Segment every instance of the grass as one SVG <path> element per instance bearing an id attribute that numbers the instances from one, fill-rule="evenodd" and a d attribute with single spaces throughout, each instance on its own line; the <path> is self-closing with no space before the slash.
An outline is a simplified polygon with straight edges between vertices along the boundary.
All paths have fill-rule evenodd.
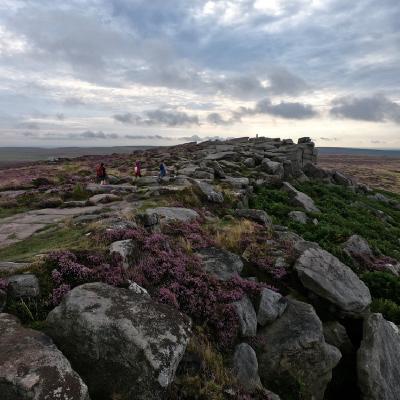
<path id="1" fill-rule="evenodd" d="M 276 223 L 287 225 L 292 230 L 301 235 L 304 239 L 317 242 L 325 249 L 338 257 L 345 262 L 351 264 L 351 260 L 344 253 L 341 246 L 351 235 L 357 234 L 365 238 L 375 251 L 400 260 L 400 252 L 398 241 L 400 234 L 400 212 L 389 205 L 370 199 L 366 195 L 355 193 L 348 189 L 337 185 L 330 185 L 313 182 L 308 182 L 296 186 L 297 189 L 309 195 L 315 202 L 321 213 L 308 215 L 316 218 L 320 221 L 318 225 L 307 224 L 303 225 L 292 221 L 288 218 L 288 212 L 302 209 L 291 205 L 288 195 L 280 190 L 265 188 L 259 190 L 251 203 L 252 207 L 266 210 L 274 219 Z M 383 220 L 378 214 L 376 210 L 380 210 L 392 219 L 391 222 Z M 391 194 L 392 198 L 397 199 L 396 195 Z"/>
<path id="2" fill-rule="evenodd" d="M 32 261 L 36 255 L 59 249 L 81 249 L 86 248 L 90 245 L 88 240 L 85 235 L 86 231 L 84 228 L 74 227 L 63 227 L 53 230 L 48 230 L 42 233 L 32 236 L 27 239 L 4 248 L 0 249 L 0 260 L 5 261 Z"/>

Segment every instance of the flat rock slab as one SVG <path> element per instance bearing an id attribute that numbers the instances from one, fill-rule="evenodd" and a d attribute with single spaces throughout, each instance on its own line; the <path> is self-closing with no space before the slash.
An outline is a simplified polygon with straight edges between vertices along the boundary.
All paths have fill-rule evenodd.
<path id="1" fill-rule="evenodd" d="M 86 190 L 87 190 L 94 193 L 101 193 L 122 192 L 135 192 L 137 189 L 137 187 L 133 185 L 126 184 L 116 185 L 103 185 L 91 183 L 86 186 Z"/>
<path id="2" fill-rule="evenodd" d="M 0 273 L 12 274 L 28 268 L 30 264 L 28 263 L 5 262 L 1 262 L 0 260 Z"/>
<path id="3" fill-rule="evenodd" d="M 51 339 L 43 333 L 35 330 L 22 327 L 16 317 L 0 312 L 0 373 L 1 399 L 13 400 L 29 399 L 36 400 L 54 399 L 73 400 L 90 400 L 87 387 L 80 377 L 72 368 L 69 362 L 53 343 Z"/>
<path id="4" fill-rule="evenodd" d="M 368 288 L 349 267 L 344 264 L 338 259 L 328 252 L 319 248 L 311 248 L 304 251 L 295 263 L 294 267 L 303 286 L 322 298 L 326 300 L 337 307 L 346 314 L 356 316 L 362 314 L 371 303 L 371 296 Z"/>
<path id="5" fill-rule="evenodd" d="M 34 210 L 8 217 L 0 220 L 0 248 L 5 247 L 14 243 L 24 240 L 47 227 L 49 225 L 61 222 L 67 218 L 82 215 L 91 214 L 100 210 L 105 206 L 100 205 L 98 206 L 85 207 L 65 208 L 60 209 L 54 208 L 49 208 L 37 210 Z"/>

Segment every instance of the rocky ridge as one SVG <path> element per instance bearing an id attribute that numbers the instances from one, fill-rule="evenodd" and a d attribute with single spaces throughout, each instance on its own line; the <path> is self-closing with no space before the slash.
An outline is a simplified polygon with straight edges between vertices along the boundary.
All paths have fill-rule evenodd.
<path id="1" fill-rule="evenodd" d="M 376 400 L 395 400 L 399 397 L 400 373 L 395 361 L 400 355 L 400 335 L 397 327 L 380 314 L 371 312 L 372 296 L 362 273 L 382 274 L 395 283 L 399 272 L 399 261 L 371 247 L 359 234 L 344 237 L 337 253 L 327 252 L 325 241 L 311 242 L 276 221 L 282 208 L 275 208 L 277 215 L 253 207 L 268 189 L 276 199 L 285 199 L 285 220 L 300 232 L 324 223 L 324 209 L 316 197 L 299 190 L 302 184 L 315 184 L 385 206 L 385 210 L 367 209 L 384 224 L 394 228 L 399 203 L 336 171 L 324 170 L 317 165 L 317 150 L 310 138 L 301 138 L 296 145 L 291 139 L 240 138 L 225 141 L 213 141 L 140 151 L 111 159 L 115 173 L 108 185 L 96 185 L 81 174 L 74 175 L 74 183 L 48 184 L 0 192 L 1 204 L 12 204 L 27 195 L 40 197 L 37 208 L 0 219 L 0 278 L 0 344 L 4 351 L 0 360 L 0 387 L 9 399 L 29 398 L 104 399 L 279 399 L 332 400 L 338 393 L 349 392 L 355 399 Z M 45 254 L 25 260 L 17 253 L 13 260 L 1 260 L 1 254 L 13 254 L 32 238 L 61 230 L 81 230 L 83 236 L 70 247 L 46 248 Z M 137 179 L 129 178 L 129 167 L 135 159 L 142 159 L 144 176 Z M 170 174 L 161 180 L 156 175 L 160 160 L 165 160 Z M 89 158 L 76 161 L 82 170 L 87 170 L 97 160 Z M 22 326 L 11 314 L 18 315 L 24 324 L 42 328 L 43 333 Z M 48 359 L 52 372 L 43 371 L 42 359 Z M 23 358 L 26 353 L 40 356 Z"/>

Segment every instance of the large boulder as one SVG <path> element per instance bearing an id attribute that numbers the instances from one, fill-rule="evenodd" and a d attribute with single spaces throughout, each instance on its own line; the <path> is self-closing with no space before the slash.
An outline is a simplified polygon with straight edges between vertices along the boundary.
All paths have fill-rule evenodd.
<path id="1" fill-rule="evenodd" d="M 19 322 L 17 318 L 8 314 L 0 313 L 0 398 L 6 400 L 48 400 L 52 399 L 75 400 L 89 400 L 88 390 L 85 384 L 79 376 L 72 368 L 69 362 L 53 343 L 51 339 L 43 333 L 32 329 L 24 328 Z"/>
<path id="2" fill-rule="evenodd" d="M 88 201 L 91 204 L 95 205 L 100 204 L 104 204 L 109 203 L 120 200 L 121 198 L 118 196 L 114 194 L 110 193 L 105 193 L 101 194 L 97 194 L 90 197 Z"/>
<path id="3" fill-rule="evenodd" d="M 325 342 L 323 333 L 322 324 L 311 305 L 295 300 L 289 300 L 288 306 L 282 316 L 273 323 L 264 327 L 259 330 L 259 346 L 257 350 L 260 377 L 263 385 L 278 393 L 283 399 L 288 398 L 310 400 L 322 400 L 327 384 L 331 381 L 332 370 L 338 363 L 341 357 L 339 350 Z"/>
<path id="4" fill-rule="evenodd" d="M 340 350 L 343 355 L 351 353 L 355 350 L 354 349 L 350 339 L 344 326 L 337 321 L 328 321 L 323 323 L 323 329 L 325 340 L 327 343 L 332 345 L 336 347 Z"/>
<path id="5" fill-rule="evenodd" d="M 371 314 L 364 321 L 363 338 L 357 356 L 358 382 L 364 400 L 396 400 L 400 399 L 400 337 L 399 328 L 392 323 L 385 320 L 381 314 Z"/>
<path id="6" fill-rule="evenodd" d="M 257 320 L 260 325 L 263 326 L 274 321 L 283 314 L 286 308 L 287 304 L 287 299 L 278 293 L 268 288 L 264 288 L 261 293 L 261 297 L 257 314 Z"/>
<path id="7" fill-rule="evenodd" d="M 251 301 L 248 296 L 243 296 L 240 300 L 234 303 L 234 304 L 239 321 L 240 330 L 242 337 L 248 337 L 255 336 L 257 329 L 257 316 L 253 305 Z"/>
<path id="8" fill-rule="evenodd" d="M 191 209 L 176 207 L 157 207 L 155 208 L 149 208 L 145 210 L 144 215 L 144 220 L 148 222 L 144 224 L 150 226 L 158 223 L 159 222 L 179 221 L 182 222 L 189 222 L 195 219 L 199 218 L 199 214 L 195 211 Z"/>
<path id="9" fill-rule="evenodd" d="M 125 269 L 129 268 L 137 253 L 137 249 L 133 240 L 131 238 L 126 240 L 116 241 L 111 244 L 109 250 L 111 255 L 117 254 L 121 257 L 122 263 L 123 268 Z"/>
<path id="10" fill-rule="evenodd" d="M 271 161 L 271 160 L 267 158 L 262 161 L 261 166 L 264 171 L 269 174 L 279 176 L 277 177 L 283 178 L 284 174 L 284 168 L 282 163 L 274 161 Z"/>
<path id="11" fill-rule="evenodd" d="M 310 248 L 305 250 L 295 263 L 294 268 L 297 272 L 298 276 L 304 287 L 335 306 L 346 315 L 359 316 L 367 309 L 371 302 L 371 296 L 368 288 L 349 267 L 344 264 L 330 253 L 320 248 Z"/>
<path id="12" fill-rule="evenodd" d="M 346 254 L 350 257 L 357 263 L 362 263 L 364 262 L 369 263 L 374 261 L 374 255 L 368 243 L 365 239 L 358 235 L 354 234 L 343 244 L 343 249 Z"/>
<path id="13" fill-rule="evenodd" d="M 194 181 L 196 186 L 207 200 L 211 202 L 218 203 L 223 203 L 224 199 L 223 193 L 221 192 L 216 191 L 213 186 L 203 181 L 196 180 Z"/>
<path id="14" fill-rule="evenodd" d="M 252 347 L 246 343 L 242 343 L 237 345 L 234 352 L 233 361 L 233 372 L 239 384 L 247 391 L 252 392 L 261 387 L 261 383 L 260 378 L 258 372 L 258 363 L 256 354 Z"/>
<path id="15" fill-rule="evenodd" d="M 302 207 L 307 211 L 312 212 L 320 212 L 320 211 L 316 206 L 314 202 L 309 196 L 304 193 L 299 191 L 293 187 L 290 183 L 284 181 L 283 186 L 283 191 L 284 189 L 287 193 L 288 192 L 293 204 L 297 206 Z"/>
<path id="16" fill-rule="evenodd" d="M 226 250 L 220 249 L 213 247 L 201 249 L 196 253 L 201 258 L 205 268 L 208 273 L 216 275 L 219 279 L 223 280 L 227 280 L 231 278 L 239 275 L 243 268 L 243 262 L 239 256 Z"/>
<path id="17" fill-rule="evenodd" d="M 145 400 L 162 398 L 165 390 L 173 380 L 178 365 L 185 351 L 190 332 L 190 321 L 182 314 L 169 306 L 153 302 L 148 297 L 129 290 L 117 288 L 101 283 L 89 283 L 77 287 L 67 294 L 59 306 L 49 313 L 47 320 L 49 333 L 59 347 L 67 356 L 88 385 L 92 397 L 98 399 L 120 398 Z"/>
<path id="18" fill-rule="evenodd" d="M 252 209 L 236 209 L 235 212 L 235 216 L 242 218 L 245 218 L 253 221 L 265 226 L 271 226 L 272 224 L 272 220 L 271 218 L 266 212 L 262 210 Z"/>

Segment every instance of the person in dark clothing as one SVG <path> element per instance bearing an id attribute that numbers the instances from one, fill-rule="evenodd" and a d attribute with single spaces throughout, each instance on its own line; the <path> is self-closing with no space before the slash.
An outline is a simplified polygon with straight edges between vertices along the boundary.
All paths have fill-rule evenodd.
<path id="1" fill-rule="evenodd" d="M 104 164 L 105 163 L 100 163 L 96 168 L 96 179 L 97 183 L 104 184 L 105 184 L 106 180 L 106 170 Z"/>
<path id="2" fill-rule="evenodd" d="M 160 170 L 159 174 L 159 178 L 162 178 L 166 176 L 167 172 L 166 167 L 164 161 L 162 161 L 159 168 Z"/>

